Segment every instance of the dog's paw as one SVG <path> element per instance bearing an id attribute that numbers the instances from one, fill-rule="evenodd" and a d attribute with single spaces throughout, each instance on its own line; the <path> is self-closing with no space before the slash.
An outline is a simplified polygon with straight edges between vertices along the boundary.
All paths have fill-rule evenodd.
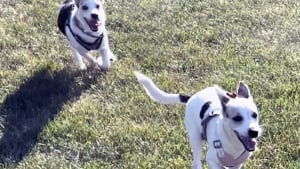
<path id="1" fill-rule="evenodd" d="M 78 69 L 81 71 L 83 71 L 87 70 L 87 66 L 83 63 L 78 65 Z"/>
<path id="2" fill-rule="evenodd" d="M 100 58 L 96 61 L 98 61 L 98 65 L 101 69 L 102 70 L 107 71 L 108 70 L 110 66 L 110 62 L 108 61 L 106 61 L 102 62 L 104 61 Z"/>
<path id="3" fill-rule="evenodd" d="M 112 52 L 109 54 L 109 58 L 110 62 L 114 62 L 118 59 L 117 58 Z"/>

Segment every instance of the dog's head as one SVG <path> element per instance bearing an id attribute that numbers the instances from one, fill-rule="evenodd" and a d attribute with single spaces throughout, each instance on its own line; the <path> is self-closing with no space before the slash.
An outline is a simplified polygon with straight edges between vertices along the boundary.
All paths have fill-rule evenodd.
<path id="1" fill-rule="evenodd" d="M 76 17 L 79 21 L 85 30 L 89 31 L 96 32 L 103 30 L 105 25 L 105 14 L 103 6 L 105 2 L 105 0 L 75 0 L 75 3 L 77 7 L 77 10 Z"/>
<path id="2" fill-rule="evenodd" d="M 228 92 L 222 89 L 217 86 L 215 86 L 216 91 L 219 97 L 223 107 L 223 112 L 225 124 L 227 129 L 231 130 L 241 142 L 248 151 L 254 151 L 256 147 L 256 139 L 261 135 L 261 129 L 259 123 L 258 111 L 257 107 L 254 102 L 248 87 L 244 82 L 240 82 L 237 88 L 237 94 L 232 93 L 228 93 Z"/>

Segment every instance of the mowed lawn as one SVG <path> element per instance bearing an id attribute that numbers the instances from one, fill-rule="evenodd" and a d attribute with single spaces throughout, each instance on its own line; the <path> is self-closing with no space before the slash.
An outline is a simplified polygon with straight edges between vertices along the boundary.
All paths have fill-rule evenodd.
<path id="1" fill-rule="evenodd" d="M 119 60 L 105 73 L 91 70 L 85 73 L 76 71 L 69 46 L 65 38 L 58 30 L 56 25 L 57 13 L 61 0 L 43 0 L 1 0 L 0 7 L 0 158 L 1 168 L 14 169 L 65 169 L 69 168 L 106 169 L 190 169 L 192 162 L 191 152 L 183 122 L 185 105 L 162 105 L 151 100 L 146 94 L 133 75 L 134 70 L 139 71 L 150 77 L 163 89 L 169 92 L 192 94 L 210 85 L 217 84 L 230 91 L 234 91 L 239 81 L 243 80 L 249 84 L 255 101 L 259 107 L 263 133 L 259 141 L 259 148 L 243 168 L 250 169 L 300 169 L 300 4 L 299 0 L 203 0 L 107 0 L 105 7 L 111 47 Z"/>

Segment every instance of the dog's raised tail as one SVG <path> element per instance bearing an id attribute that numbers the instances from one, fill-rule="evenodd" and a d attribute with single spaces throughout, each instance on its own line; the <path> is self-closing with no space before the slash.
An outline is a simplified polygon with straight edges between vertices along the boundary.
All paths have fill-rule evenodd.
<path id="1" fill-rule="evenodd" d="M 144 75 L 138 72 L 134 71 L 134 73 L 138 80 L 143 86 L 147 94 L 154 100 L 163 104 L 172 104 L 181 103 L 185 103 L 189 100 L 190 96 L 188 96 L 181 94 L 177 94 L 167 93 L 163 91 L 156 86 L 151 79 Z"/>

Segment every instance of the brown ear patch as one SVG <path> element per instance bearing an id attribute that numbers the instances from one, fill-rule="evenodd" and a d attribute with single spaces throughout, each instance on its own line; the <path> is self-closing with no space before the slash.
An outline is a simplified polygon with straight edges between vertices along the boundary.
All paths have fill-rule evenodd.
<path id="1" fill-rule="evenodd" d="M 237 96 L 237 94 L 235 93 L 231 93 L 227 92 L 226 95 L 231 98 L 236 98 Z"/>

